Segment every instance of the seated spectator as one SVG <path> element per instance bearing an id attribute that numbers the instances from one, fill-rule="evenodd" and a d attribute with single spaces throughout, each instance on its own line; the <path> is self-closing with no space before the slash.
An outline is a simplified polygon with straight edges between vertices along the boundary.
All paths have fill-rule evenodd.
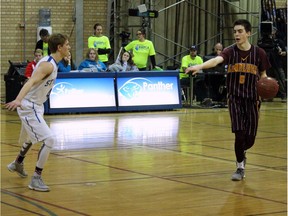
<path id="1" fill-rule="evenodd" d="M 28 79 L 29 78 L 31 77 L 35 67 L 36 67 L 36 65 L 43 56 L 43 51 L 40 49 L 36 49 L 34 52 L 34 60 L 28 63 L 28 64 L 25 70 L 25 75 Z"/>
<path id="2" fill-rule="evenodd" d="M 190 86 L 190 79 L 188 74 L 185 74 L 185 69 L 193 65 L 201 64 L 203 63 L 203 59 L 199 56 L 197 54 L 198 51 L 196 46 L 194 45 L 190 47 L 190 51 L 189 55 L 185 55 L 182 59 L 181 61 L 180 74 L 180 81 L 181 85 L 188 86 Z"/>
<path id="3" fill-rule="evenodd" d="M 203 70 L 204 73 L 211 73 L 205 76 L 205 80 L 206 84 L 208 87 L 207 95 L 212 101 L 216 101 L 221 102 L 226 101 L 226 83 L 225 85 L 226 80 L 225 69 L 225 65 L 222 63 L 215 66 L 215 67 Z M 223 45 L 220 43 L 216 43 L 211 53 L 203 57 L 203 60 L 206 61 L 216 56 L 220 55 L 223 50 Z M 217 73 L 214 76 L 213 73 Z"/>
<path id="4" fill-rule="evenodd" d="M 223 45 L 219 42 L 215 44 L 212 50 L 212 53 L 209 54 L 204 56 L 203 58 L 204 62 L 210 60 L 212 58 L 221 54 L 223 50 Z M 222 63 L 215 66 L 215 67 L 203 70 L 203 72 L 215 72 L 224 73 L 225 71 L 225 65 Z"/>
<path id="5" fill-rule="evenodd" d="M 69 51 L 69 55 L 63 58 L 58 64 L 58 72 L 70 72 L 72 70 L 77 70 L 77 68 L 76 66 L 73 62 L 71 53 Z"/>
<path id="6" fill-rule="evenodd" d="M 213 52 L 207 55 L 210 56 L 216 56 L 220 55 L 223 50 L 223 45 L 220 43 L 216 43 L 212 51 Z"/>
<path id="7" fill-rule="evenodd" d="M 43 52 L 43 57 L 46 56 L 50 55 L 51 54 L 50 50 L 48 46 L 48 39 L 50 35 L 47 29 L 41 29 L 39 33 L 39 35 L 41 39 L 38 41 L 37 41 L 36 45 L 35 50 L 37 49 L 41 49 Z"/>
<path id="8" fill-rule="evenodd" d="M 122 52 L 122 53 L 120 58 L 117 58 L 116 62 L 108 67 L 109 71 L 117 72 L 124 71 L 139 71 L 137 67 L 134 63 L 132 59 L 132 56 L 130 52 L 126 51 Z"/>
<path id="9" fill-rule="evenodd" d="M 190 78 L 188 74 L 185 74 L 185 69 L 193 65 L 203 64 L 203 59 L 198 55 L 197 54 L 198 50 L 196 45 L 192 45 L 190 48 L 190 54 L 183 57 L 181 61 L 180 76 L 180 85 L 182 86 L 186 86 L 190 87 Z M 197 74 L 199 75 L 195 78 L 194 79 L 194 83 L 193 88 L 194 96 L 196 95 L 197 102 L 198 101 L 202 101 L 205 97 L 207 95 L 204 95 L 206 91 L 205 86 L 204 80 L 204 76 L 201 76 L 201 74 Z"/>
<path id="10" fill-rule="evenodd" d="M 107 68 L 105 64 L 98 59 L 98 54 L 96 49 L 94 48 L 89 48 L 86 54 L 86 59 L 79 64 L 78 70 L 80 70 L 90 72 L 103 72 L 107 70 Z"/>

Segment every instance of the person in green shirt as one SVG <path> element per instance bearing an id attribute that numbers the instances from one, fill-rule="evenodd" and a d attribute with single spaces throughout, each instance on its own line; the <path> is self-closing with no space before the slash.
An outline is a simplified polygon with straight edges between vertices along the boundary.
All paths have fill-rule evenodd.
<path id="1" fill-rule="evenodd" d="M 189 50 L 190 51 L 189 55 L 184 56 L 181 61 L 180 76 L 181 81 L 182 79 L 183 84 L 184 82 L 189 84 L 190 80 L 189 78 L 189 74 L 185 74 L 185 69 L 191 66 L 201 64 L 203 63 L 203 59 L 199 56 L 197 54 L 198 50 L 196 45 L 192 45 Z"/>
<path id="2" fill-rule="evenodd" d="M 50 35 L 48 31 L 48 30 L 43 28 L 43 29 L 40 30 L 39 35 L 41 39 L 37 41 L 35 49 L 36 52 L 37 49 L 41 49 L 43 52 L 43 57 L 47 56 L 51 54 L 51 52 L 48 46 L 48 40 Z"/>
<path id="3" fill-rule="evenodd" d="M 148 57 L 150 56 L 150 60 L 152 65 L 152 69 L 155 69 L 156 65 L 156 62 L 155 57 L 156 53 L 152 41 L 148 40 L 145 38 L 146 34 L 145 29 L 139 29 L 136 34 L 138 38 L 137 40 L 134 40 L 123 48 L 127 51 L 131 51 L 133 54 L 133 60 L 136 65 L 140 71 L 144 71 L 147 70 Z"/>
<path id="4" fill-rule="evenodd" d="M 198 54 L 197 56 L 198 49 L 196 45 L 192 45 L 189 50 L 190 51 L 189 55 L 184 56 L 181 61 L 181 65 L 179 77 L 180 77 L 180 85 L 190 87 L 190 79 L 189 74 L 185 74 L 185 69 L 191 66 L 201 64 L 203 63 L 203 59 Z M 194 84 L 193 87 L 194 91 L 193 91 L 196 96 L 197 101 L 201 101 L 205 98 L 205 94 L 203 97 L 203 92 L 205 92 L 204 76 L 201 76 L 199 73 L 197 77 L 192 80 L 194 80 Z"/>
<path id="5" fill-rule="evenodd" d="M 99 58 L 99 60 L 105 64 L 106 66 L 108 65 L 109 55 L 110 51 L 111 53 L 111 47 L 110 42 L 108 37 L 102 34 L 103 30 L 102 25 L 98 23 L 97 22 L 94 26 L 94 35 L 90 36 L 88 39 L 88 48 L 92 48 L 97 49 Z"/>

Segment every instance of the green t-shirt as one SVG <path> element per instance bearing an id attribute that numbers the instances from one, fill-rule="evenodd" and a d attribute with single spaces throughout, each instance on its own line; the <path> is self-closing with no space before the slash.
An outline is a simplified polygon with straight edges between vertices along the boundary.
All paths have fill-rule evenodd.
<path id="1" fill-rule="evenodd" d="M 43 57 L 46 56 L 48 56 L 48 43 L 45 43 L 43 40 Z"/>
<path id="2" fill-rule="evenodd" d="M 131 42 L 126 46 L 125 45 L 125 50 L 130 51 L 132 50 L 133 54 L 133 60 L 135 64 L 138 68 L 143 68 L 147 67 L 148 57 L 149 56 L 156 55 L 153 43 L 149 40 L 146 40 L 142 42 L 138 40 L 135 40 Z"/>
<path id="3" fill-rule="evenodd" d="M 185 74 L 185 71 L 183 71 L 183 67 L 186 68 L 187 68 L 191 66 L 201 64 L 203 63 L 203 59 L 199 56 L 196 56 L 193 60 L 190 55 L 187 55 L 183 57 L 181 62 L 180 75 L 180 79 L 184 78 L 188 78 L 189 76 L 189 74 Z"/>
<path id="4" fill-rule="evenodd" d="M 98 36 L 93 35 L 88 38 L 88 48 L 92 48 L 99 49 L 97 48 L 104 49 L 111 49 L 109 38 L 106 36 L 96 37 Z M 99 56 L 99 60 L 103 62 L 107 62 L 108 60 L 108 54 L 100 54 L 102 55 L 97 55 Z"/>

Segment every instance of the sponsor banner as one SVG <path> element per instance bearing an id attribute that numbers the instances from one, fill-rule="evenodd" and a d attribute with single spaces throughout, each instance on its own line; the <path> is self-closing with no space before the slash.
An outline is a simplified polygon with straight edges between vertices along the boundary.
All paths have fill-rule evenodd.
<path id="1" fill-rule="evenodd" d="M 149 105 L 166 105 L 179 104 L 179 92 L 178 81 L 177 77 L 118 77 L 117 82 L 118 100 L 119 106 L 128 106 Z"/>
<path id="2" fill-rule="evenodd" d="M 114 83 L 114 78 L 57 78 L 54 86 L 50 95 L 50 108 L 75 108 L 82 107 L 80 108 L 91 107 L 105 107 L 116 106 L 115 98 Z"/>

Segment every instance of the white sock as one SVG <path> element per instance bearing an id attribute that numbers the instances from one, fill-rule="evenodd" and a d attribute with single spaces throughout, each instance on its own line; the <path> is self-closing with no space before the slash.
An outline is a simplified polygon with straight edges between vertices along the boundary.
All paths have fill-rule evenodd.
<path id="1" fill-rule="evenodd" d="M 237 168 L 245 169 L 244 163 L 244 159 L 243 161 L 239 163 L 238 161 L 237 163 Z"/>
<path id="2" fill-rule="evenodd" d="M 37 177 L 40 176 L 42 175 L 40 175 L 36 172 L 34 172 L 33 176 Z"/>

